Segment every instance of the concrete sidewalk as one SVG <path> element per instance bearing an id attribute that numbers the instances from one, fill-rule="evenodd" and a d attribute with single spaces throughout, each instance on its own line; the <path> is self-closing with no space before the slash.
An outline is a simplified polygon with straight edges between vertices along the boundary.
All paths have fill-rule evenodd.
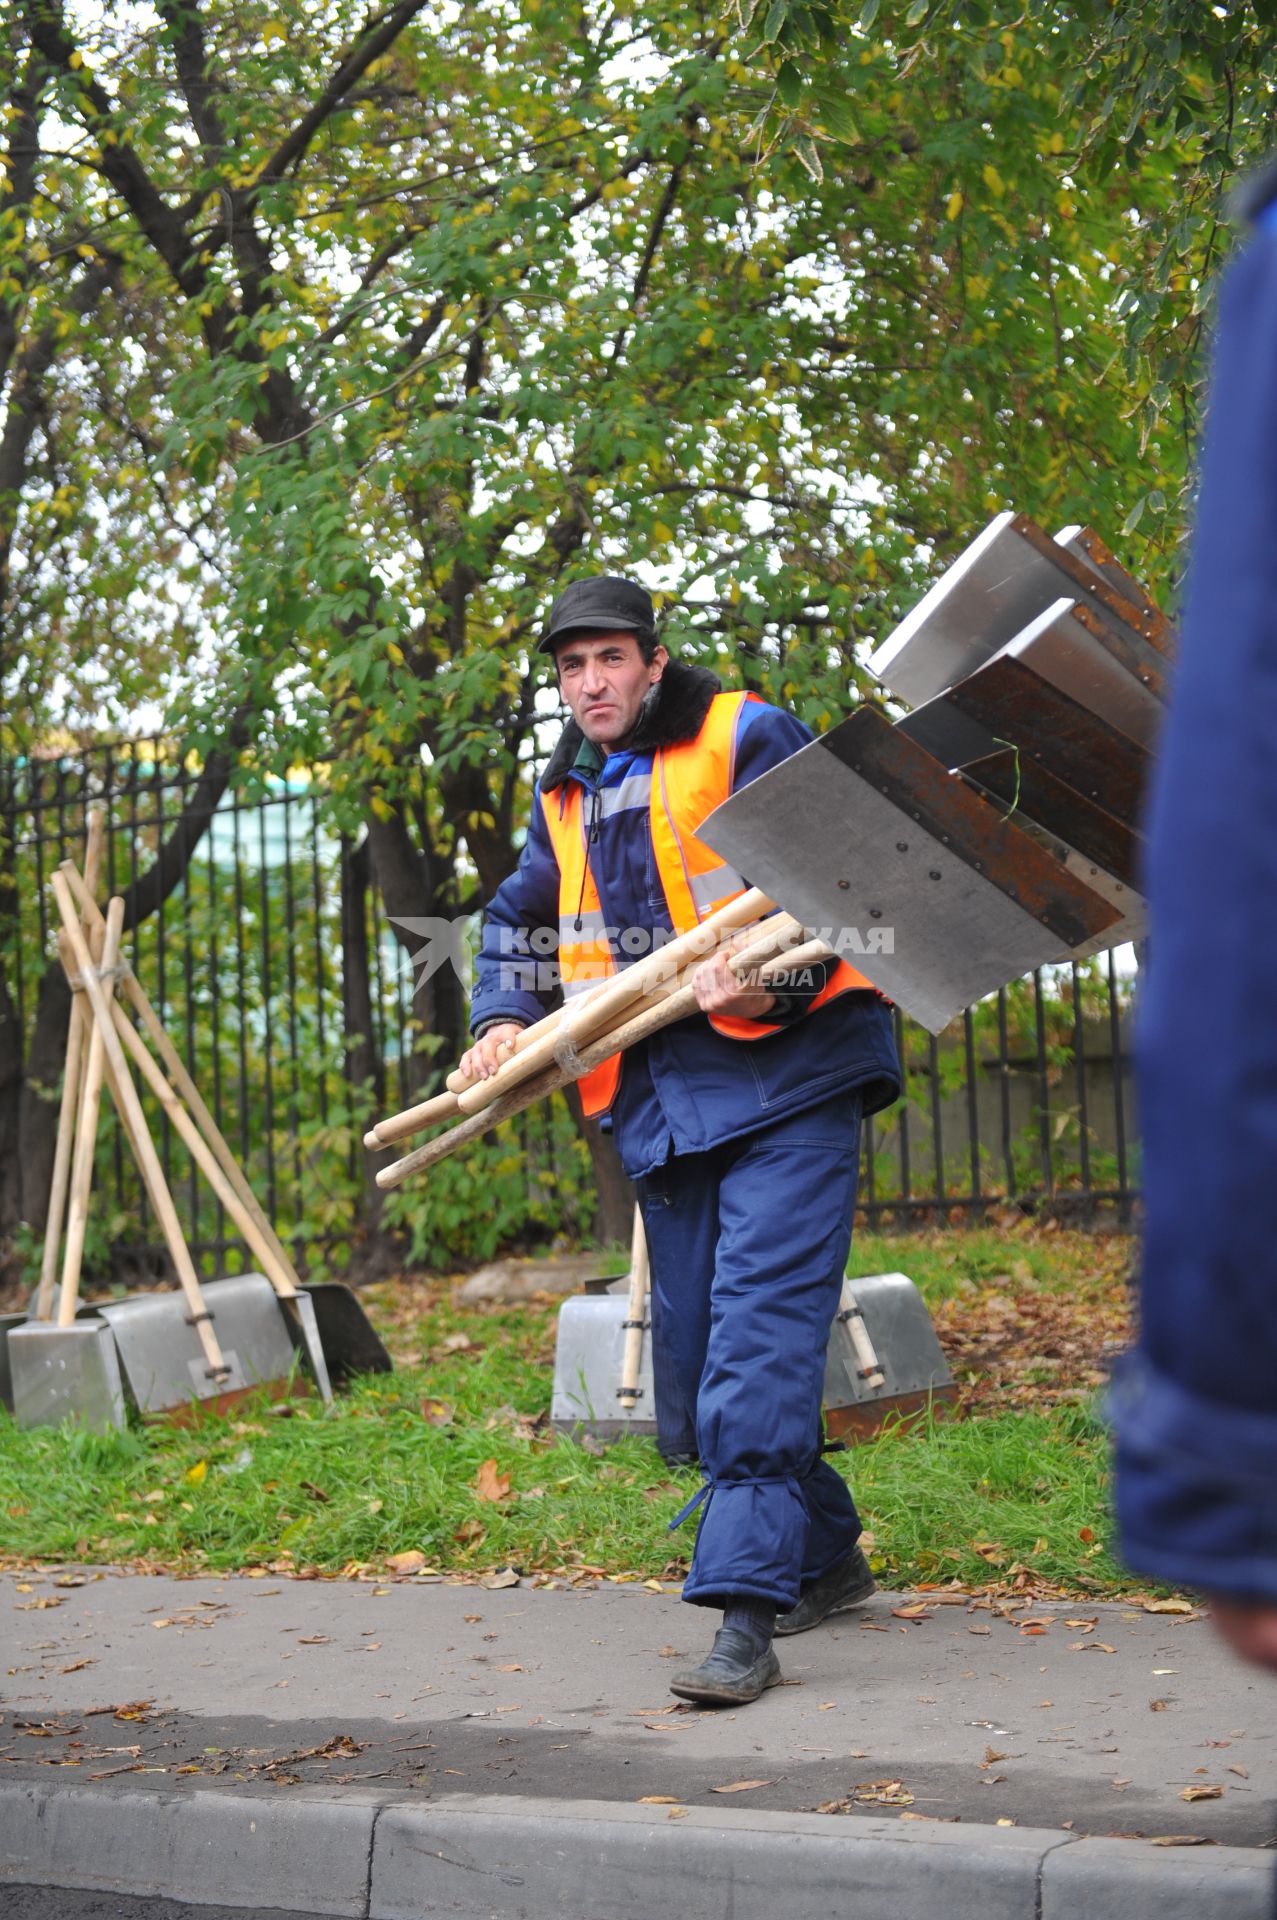
<path id="1" fill-rule="evenodd" d="M 779 1647 L 786 1684 L 741 1711 L 701 1712 L 672 1702 L 666 1676 L 707 1644 L 715 1617 L 640 1587 L 574 1591 L 233 1579 L 185 1581 L 88 1573 L 83 1585 L 59 1586 L 55 1574 L 5 1577 L 0 1586 L 5 1698 L 0 1737 L 0 1877 L 361 1916 L 435 1912 L 638 1916 L 672 1900 L 687 1914 L 797 1913 L 1043 1915 L 1233 1915 L 1269 1920 L 1277 1820 L 1277 1687 L 1228 1657 L 1203 1621 L 1091 1604 L 1041 1605 L 1010 1618 L 982 1604 L 891 1596 Z"/>

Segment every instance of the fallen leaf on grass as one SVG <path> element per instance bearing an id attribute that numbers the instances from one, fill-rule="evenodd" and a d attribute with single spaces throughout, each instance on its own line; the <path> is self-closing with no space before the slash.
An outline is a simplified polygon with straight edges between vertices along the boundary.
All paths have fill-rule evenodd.
<path id="1" fill-rule="evenodd" d="M 486 1459 L 478 1470 L 474 1484 L 476 1498 L 485 1502 L 497 1503 L 509 1497 L 512 1482 L 510 1476 L 501 1474 L 495 1459 Z"/>
<path id="2" fill-rule="evenodd" d="M 426 1399 L 421 1402 L 420 1411 L 422 1418 L 430 1424 L 437 1426 L 451 1425 L 455 1417 L 454 1410 L 449 1404 L 437 1399 Z"/>
<path id="3" fill-rule="evenodd" d="M 754 1779 L 737 1781 L 729 1784 L 714 1787 L 709 1790 L 716 1794 L 732 1794 L 775 1784 L 774 1780 Z"/>
<path id="4" fill-rule="evenodd" d="M 329 1494 L 315 1483 L 303 1479 L 300 1483 L 301 1489 L 314 1499 L 325 1504 L 329 1502 Z"/>
<path id="5" fill-rule="evenodd" d="M 1223 1794 L 1223 1786 L 1215 1785 L 1195 1785 L 1186 1787 L 1180 1791 L 1179 1797 L 1186 1802 L 1191 1802 L 1221 1798 Z"/>

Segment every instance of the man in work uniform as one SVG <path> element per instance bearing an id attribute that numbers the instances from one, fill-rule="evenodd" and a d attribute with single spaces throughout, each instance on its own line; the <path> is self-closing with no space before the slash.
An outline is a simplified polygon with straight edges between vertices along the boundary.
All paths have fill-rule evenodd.
<path id="1" fill-rule="evenodd" d="M 897 1097 L 900 1077 L 887 1006 L 844 961 L 815 969 L 800 989 L 778 994 L 759 984 L 740 984 L 719 955 L 694 975 L 700 1014 L 667 1027 L 581 1081 L 586 1112 L 608 1112 L 624 1165 L 636 1183 L 650 1250 L 657 1402 L 694 1410 L 697 1449 L 707 1480 L 685 1600 L 723 1610 L 723 1624 L 705 1661 L 671 1680 L 677 1696 L 716 1705 L 751 1701 L 780 1678 L 772 1634 L 801 1631 L 869 1596 L 874 1582 L 857 1542 L 862 1528 L 845 1481 L 821 1458 L 820 1402 L 827 1340 L 845 1272 L 856 1193 L 861 1118 Z M 695 837 L 698 826 L 731 793 L 788 757 L 811 737 L 802 724 L 751 694 L 722 693 L 712 673 L 672 660 L 657 639 L 651 599 L 639 585 L 617 577 L 594 577 L 571 584 L 555 603 L 540 651 L 553 656 L 570 719 L 538 784 L 522 860 L 488 907 L 471 1012 L 476 1042 L 462 1066 L 486 1078 L 519 1028 L 544 1017 L 552 996 L 529 988 L 526 956 L 547 944 L 538 930 L 558 927 L 558 961 L 565 995 L 638 957 L 665 936 L 686 931 L 744 889 L 744 881 Z"/>

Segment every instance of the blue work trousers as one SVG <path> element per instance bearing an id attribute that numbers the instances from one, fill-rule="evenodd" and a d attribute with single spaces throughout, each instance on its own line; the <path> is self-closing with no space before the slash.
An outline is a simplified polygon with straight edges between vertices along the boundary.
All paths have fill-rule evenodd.
<path id="1" fill-rule="evenodd" d="M 678 1408 L 686 1408 L 707 1482 L 693 1560 L 682 1596 L 692 1603 L 722 1607 L 730 1596 L 753 1596 L 787 1610 L 795 1604 L 801 1584 L 820 1576 L 848 1553 L 863 1530 L 847 1485 L 822 1457 L 821 1399 L 829 1329 L 838 1306 L 850 1243 L 858 1174 L 861 1095 L 851 1089 L 707 1152 L 674 1157 L 637 1183 L 650 1254 L 656 1395 L 667 1451 L 679 1447 Z"/>

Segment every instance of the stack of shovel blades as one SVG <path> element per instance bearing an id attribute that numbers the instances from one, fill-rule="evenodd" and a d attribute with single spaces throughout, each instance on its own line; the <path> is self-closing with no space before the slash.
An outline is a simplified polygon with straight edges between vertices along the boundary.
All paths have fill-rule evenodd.
<path id="1" fill-rule="evenodd" d="M 938 1033 L 969 1004 L 1043 965 L 1083 959 L 1102 948 L 1142 938 L 1147 924 L 1139 884 L 1141 806 L 1164 705 L 1173 635 L 1163 615 L 1090 530 L 1071 526 L 1052 539 L 1024 515 L 1003 513 L 972 542 L 875 654 L 870 666 L 894 697 L 913 708 L 897 723 L 867 707 L 728 800 L 698 830 L 702 839 L 932 1033 Z"/>

